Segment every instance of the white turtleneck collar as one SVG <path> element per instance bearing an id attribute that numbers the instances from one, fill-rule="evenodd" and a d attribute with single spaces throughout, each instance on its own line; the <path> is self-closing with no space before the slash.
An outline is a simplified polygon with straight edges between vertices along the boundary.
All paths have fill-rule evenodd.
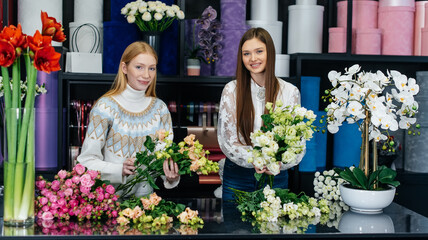
<path id="1" fill-rule="evenodd" d="M 128 83 L 126 87 L 126 89 L 120 94 L 112 97 L 120 104 L 122 108 L 123 108 L 128 111 L 135 113 L 138 113 L 143 111 L 147 108 L 150 103 L 151 99 L 151 97 L 149 97 L 145 96 L 145 91 L 141 91 L 133 89 Z"/>

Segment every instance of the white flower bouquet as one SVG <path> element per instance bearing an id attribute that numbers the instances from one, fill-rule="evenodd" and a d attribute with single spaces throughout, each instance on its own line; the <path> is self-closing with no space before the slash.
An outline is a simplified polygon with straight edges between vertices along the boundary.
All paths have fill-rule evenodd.
<path id="1" fill-rule="evenodd" d="M 133 2 L 127 3 L 121 10 L 121 14 L 126 16 L 128 23 L 135 23 L 141 31 L 152 31 L 161 32 L 168 28 L 172 23 L 176 19 L 184 19 L 184 12 L 177 5 L 173 4 L 169 6 L 164 3 L 160 1 L 148 1 L 138 0 Z"/>
<path id="2" fill-rule="evenodd" d="M 253 144 L 252 157 L 248 158 L 248 162 L 254 164 L 254 166 L 260 169 L 265 168 L 275 175 L 279 174 L 280 170 L 280 165 L 278 162 L 285 164 L 295 163 L 297 159 L 297 155 L 303 152 L 305 140 L 311 139 L 316 127 L 312 125 L 316 117 L 312 110 L 308 110 L 298 105 L 294 106 L 283 106 L 282 101 L 277 101 L 274 108 L 273 103 L 267 103 L 266 107 L 269 112 L 268 114 L 263 114 L 262 117 L 264 124 L 261 129 L 251 133 L 250 137 Z"/>

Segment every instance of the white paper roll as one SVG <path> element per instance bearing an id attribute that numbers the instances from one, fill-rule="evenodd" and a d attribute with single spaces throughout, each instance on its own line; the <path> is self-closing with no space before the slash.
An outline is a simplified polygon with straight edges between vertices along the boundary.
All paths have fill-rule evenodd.
<path id="1" fill-rule="evenodd" d="M 279 77 L 289 77 L 289 66 L 290 56 L 285 54 L 276 54 L 275 67 L 275 75 Z"/>
<path id="2" fill-rule="evenodd" d="M 74 22 L 103 22 L 103 0 L 74 0 Z"/>
<path id="3" fill-rule="evenodd" d="M 41 32 L 42 28 L 41 17 L 41 11 L 47 12 L 48 16 L 56 18 L 56 20 L 62 24 L 63 12 L 62 13 L 63 0 L 36 0 L 38 1 L 30 0 L 18 0 L 18 21 L 21 25 L 22 29 L 25 34 L 33 36 L 37 29 Z M 54 42 L 53 40 L 52 45 L 55 46 L 62 46 L 62 43 Z"/>
<path id="4" fill-rule="evenodd" d="M 70 45 L 70 51 L 73 52 L 96 53 L 101 53 L 103 48 L 103 26 L 102 22 L 69 22 L 70 31 L 70 35 L 69 39 Z"/>
<path id="5" fill-rule="evenodd" d="M 296 5 L 316 5 L 317 1 L 318 0 L 296 0 Z"/>
<path id="6" fill-rule="evenodd" d="M 247 20 L 247 25 L 251 26 L 253 28 L 259 27 L 263 28 L 268 31 L 271 36 L 274 43 L 275 48 L 275 52 L 278 54 L 282 54 L 282 27 L 283 23 L 280 21 L 273 21 L 253 20 L 249 20 L 248 22 Z"/>
<path id="7" fill-rule="evenodd" d="M 306 53 L 322 53 L 322 44 L 323 22 L 323 15 L 324 7 L 317 5 L 292 5 L 287 9 L 289 10 L 288 43 L 288 54 L 297 53 L 297 52 Z"/>
<path id="8" fill-rule="evenodd" d="M 278 19 L 278 0 L 252 0 L 251 3 L 251 20 L 277 21 Z"/>

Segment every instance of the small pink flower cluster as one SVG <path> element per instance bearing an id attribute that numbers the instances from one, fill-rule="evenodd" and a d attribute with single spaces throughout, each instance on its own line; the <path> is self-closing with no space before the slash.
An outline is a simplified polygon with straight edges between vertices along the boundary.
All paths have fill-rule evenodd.
<path id="1" fill-rule="evenodd" d="M 116 218 L 120 209 L 117 195 L 115 195 L 115 188 L 111 185 L 107 184 L 100 179 L 100 172 L 86 169 L 83 165 L 77 164 L 70 173 L 61 169 L 52 182 L 47 181 L 41 176 L 37 179 L 36 184 L 37 196 L 35 204 L 36 213 L 38 218 L 46 220 L 57 218 L 64 220 L 68 220 L 72 217 L 76 217 L 78 221 L 82 221 L 86 219 L 90 219 L 97 220 L 105 218 Z"/>

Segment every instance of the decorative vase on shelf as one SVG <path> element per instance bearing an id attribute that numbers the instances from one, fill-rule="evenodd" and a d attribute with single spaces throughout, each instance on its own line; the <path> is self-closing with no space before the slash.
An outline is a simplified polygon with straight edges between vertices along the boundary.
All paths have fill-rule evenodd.
<path id="1" fill-rule="evenodd" d="M 5 119 L 4 124 L 5 128 L 4 137 L 4 212 L 3 220 L 5 226 L 12 226 L 23 227 L 33 225 L 34 221 L 35 174 L 35 108 L 7 108 L 4 113 Z"/>
<path id="2" fill-rule="evenodd" d="M 141 31 L 142 41 L 144 41 L 150 45 L 156 52 L 159 57 L 160 53 L 160 43 L 161 33 L 163 32 L 155 31 Z"/>
<path id="3" fill-rule="evenodd" d="M 200 74 L 201 63 L 199 59 L 187 59 L 187 75 L 190 76 L 199 76 Z"/>

